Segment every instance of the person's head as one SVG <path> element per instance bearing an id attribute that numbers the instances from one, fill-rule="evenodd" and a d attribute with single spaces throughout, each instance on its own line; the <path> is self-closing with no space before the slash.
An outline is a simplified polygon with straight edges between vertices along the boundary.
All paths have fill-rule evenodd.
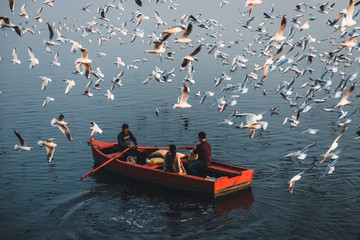
<path id="1" fill-rule="evenodd" d="M 171 153 L 175 153 L 176 151 L 176 146 L 173 144 L 172 143 L 169 147 L 169 152 Z"/>
<path id="2" fill-rule="evenodd" d="M 202 131 L 201 130 L 198 134 L 199 139 L 201 140 L 205 140 L 206 138 L 206 133 Z"/>
<path id="3" fill-rule="evenodd" d="M 124 123 L 122 126 L 122 130 L 123 132 L 127 132 L 129 128 L 128 124 Z"/>

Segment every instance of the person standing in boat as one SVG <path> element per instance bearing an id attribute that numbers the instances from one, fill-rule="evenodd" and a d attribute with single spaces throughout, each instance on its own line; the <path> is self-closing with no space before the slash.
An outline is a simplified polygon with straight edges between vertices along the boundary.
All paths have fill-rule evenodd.
<path id="1" fill-rule="evenodd" d="M 198 136 L 200 143 L 196 145 L 196 149 L 192 150 L 194 154 L 198 154 L 198 159 L 196 160 L 191 161 L 188 167 L 188 169 L 189 173 L 193 175 L 200 176 L 207 168 L 211 163 L 212 161 L 211 150 L 211 146 L 206 140 L 206 133 L 202 131 L 198 132 Z"/>
<path id="2" fill-rule="evenodd" d="M 186 174 L 186 171 L 181 160 L 179 155 L 176 151 L 176 147 L 173 143 L 169 146 L 169 150 L 166 154 L 165 153 L 163 170 L 167 172 L 172 172 L 180 174 Z"/>
<path id="3" fill-rule="evenodd" d="M 126 154 L 131 156 L 135 158 L 136 163 L 141 164 L 145 164 L 146 160 L 146 156 L 145 152 L 144 154 L 137 150 L 138 145 L 137 140 L 133 134 L 129 129 L 129 128 L 128 124 L 124 123 L 122 126 L 122 132 L 119 133 L 117 137 L 118 141 L 119 149 L 119 151 L 123 151 L 128 148 L 131 148 L 131 142 L 133 142 L 135 146 L 135 147 L 129 150 Z"/>

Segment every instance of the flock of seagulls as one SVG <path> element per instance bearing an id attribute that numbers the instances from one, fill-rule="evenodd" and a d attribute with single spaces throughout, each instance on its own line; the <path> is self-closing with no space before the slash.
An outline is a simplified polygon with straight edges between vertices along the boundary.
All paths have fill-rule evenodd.
<path id="1" fill-rule="evenodd" d="M 291 116 L 283 116 L 281 106 L 270 107 L 264 104 L 262 113 L 243 113 L 236 109 L 219 124 L 233 126 L 237 129 L 250 129 L 249 139 L 255 138 L 258 131 L 265 131 L 272 126 L 262 118 L 271 117 L 283 118 L 282 125 L 290 124 L 290 129 L 300 128 L 302 116 L 318 106 L 340 99 L 334 106 L 321 108 L 321 114 L 339 113 L 337 125 L 342 131 L 328 149 L 321 160 L 317 160 L 318 164 L 322 163 L 330 156 L 339 156 L 341 151 L 335 154 L 340 137 L 345 134 L 358 107 L 353 107 L 353 98 L 357 85 L 356 80 L 360 68 L 348 74 L 344 70 L 360 64 L 360 57 L 356 55 L 360 48 L 358 41 L 358 20 L 359 10 L 355 1 L 317 4 L 294 3 L 293 16 L 289 13 L 276 15 L 274 9 L 278 8 L 274 3 L 270 10 L 262 13 L 262 7 L 254 7 L 264 3 L 260 0 L 244 0 L 245 11 L 238 10 L 238 16 L 234 16 L 240 22 L 234 32 L 239 36 L 227 42 L 222 39 L 222 33 L 229 29 L 214 18 L 204 19 L 202 15 L 185 14 L 174 19 L 164 18 L 160 11 L 156 11 L 150 16 L 139 10 L 133 12 L 130 21 L 123 20 L 122 16 L 125 9 L 122 0 L 114 0 L 95 9 L 93 3 L 84 4 L 80 10 L 93 15 L 93 20 L 80 26 L 74 23 L 72 28 L 63 23 L 50 23 L 42 19 L 42 13 L 48 7 L 56 7 L 56 2 L 46 0 L 33 18 L 26 11 L 26 4 L 18 7 L 14 0 L 9 0 L 10 17 L 0 16 L 0 28 L 5 37 L 13 31 L 19 38 L 26 34 L 36 35 L 36 24 L 42 24 L 50 36 L 44 42 L 44 52 L 55 54 L 51 64 L 60 69 L 59 52 L 51 49 L 68 45 L 74 57 L 74 74 L 83 76 L 88 82 L 82 94 L 90 98 L 102 90 L 101 86 L 106 84 L 106 73 L 96 66 L 95 58 L 105 58 L 108 54 L 100 51 L 95 54 L 91 48 L 92 44 L 96 44 L 100 47 L 110 41 L 118 41 L 121 45 L 137 43 L 144 48 L 144 55 L 142 59 L 134 59 L 131 65 L 124 62 L 132 62 L 124 56 L 118 56 L 112 63 L 118 72 L 109 83 L 103 94 L 108 104 L 115 99 L 117 88 L 123 88 L 122 77 L 128 71 L 141 68 L 141 64 L 149 62 L 165 64 L 174 61 L 179 65 L 168 72 L 155 65 L 149 76 L 144 76 L 143 84 L 167 83 L 176 84 L 173 80 L 180 71 L 188 70 L 181 84 L 181 93 L 173 105 L 173 109 L 194 107 L 194 98 L 199 98 L 199 104 L 212 101 L 218 112 L 223 112 L 238 105 L 238 99 L 253 90 L 261 89 L 265 100 L 270 91 L 279 96 L 279 102 L 289 104 L 289 108 L 295 109 Z M 197 62 L 202 62 L 205 54 L 213 55 L 217 62 L 228 68 L 228 72 L 223 71 L 213 78 L 215 84 L 209 84 L 209 88 L 190 95 L 190 87 L 196 84 L 197 74 Z M 74 140 L 63 113 L 50 121 L 51 125 L 58 128 L 70 142 Z M 314 142 L 298 150 L 284 155 L 284 158 L 296 158 L 304 160 L 310 150 L 312 151 L 321 144 Z M 52 161 L 55 149 L 54 137 L 38 142 L 39 147 L 46 147 L 48 163 Z M 314 23 L 321 24 L 328 29 L 329 34 L 322 39 L 317 39 L 309 35 Z M 295 183 L 315 167 L 312 163 L 312 167 L 297 174 L 289 182 L 289 193 L 293 192 Z M 24 139 L 15 129 L 14 133 L 20 142 L 14 148 L 20 151 L 30 151 L 33 147 L 27 147 Z M 39 60 L 31 47 L 28 48 L 30 68 L 35 70 Z M 39 76 L 42 82 L 41 92 L 51 86 L 52 79 L 46 76 Z M 67 38 L 62 33 L 66 31 L 77 33 L 81 36 L 82 42 Z M 77 85 L 74 80 L 64 78 L 66 84 L 65 96 Z M 102 133 L 100 127 L 91 120 L 90 137 Z M 13 47 L 11 63 L 22 64 L 15 47 Z M 333 160 L 320 179 L 333 172 L 337 161 Z M 169 0 L 168 11 L 177 11 L 181 5 Z M 273 72 L 278 72 L 290 81 L 282 81 L 272 78 Z M 310 65 L 319 63 L 324 65 L 323 72 L 316 72 Z M 225 9 L 235 3 L 227 1 L 220 1 L 219 8 Z M 52 103 L 55 99 L 49 95 L 43 101 L 42 108 Z M 134 0 L 126 3 L 146 8 L 141 0 Z M 267 89 L 270 81 L 279 81 L 277 89 Z M 254 41 L 244 42 L 244 34 L 254 34 Z M 154 22 L 153 29 L 142 29 L 144 22 Z M 310 128 L 301 133 L 316 134 L 321 130 Z M 15 24 L 18 16 L 27 20 L 25 24 Z M 323 23 L 318 20 L 319 15 L 328 16 L 329 20 Z M 240 71 L 242 76 L 238 83 L 232 83 Z M 218 89 L 223 96 L 216 99 L 214 89 Z M 117 11 L 117 20 L 111 17 L 109 11 Z M 324 51 L 316 46 L 328 44 L 329 48 Z M 167 4 L 167 0 L 156 0 L 154 4 Z M 156 54 L 159 58 L 149 60 L 150 54 Z M 157 106 L 155 113 L 158 117 L 161 112 Z M 130 33 L 128 42 L 123 38 Z M 270 29 L 280 24 L 276 31 Z M 239 123 L 235 123 L 236 119 L 244 119 Z M 306 94 L 300 94 L 302 89 L 306 90 Z M 87 40 L 90 47 L 84 48 Z M 149 43 L 145 43 L 145 37 L 149 38 Z M 175 52 L 175 46 L 179 47 L 179 52 Z M 98 37 L 94 43 L 92 36 Z M 360 137 L 360 130 L 355 133 Z M 340 11 L 335 10 L 339 4 Z M 19 15 L 14 14 L 19 9 Z M 300 80 L 302 85 L 297 87 Z M 34 25 L 30 26 L 32 20 Z"/>

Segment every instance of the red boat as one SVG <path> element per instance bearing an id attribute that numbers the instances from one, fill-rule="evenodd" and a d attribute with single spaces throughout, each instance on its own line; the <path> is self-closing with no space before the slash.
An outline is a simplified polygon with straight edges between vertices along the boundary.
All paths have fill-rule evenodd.
<path id="1" fill-rule="evenodd" d="M 134 163 L 126 162 L 126 158 L 125 154 L 119 154 L 121 155 L 104 166 L 107 170 L 126 176 L 171 187 L 200 193 L 209 194 L 215 198 L 245 189 L 251 187 L 254 171 L 254 170 L 231 165 L 215 161 L 211 163 L 203 177 L 190 175 L 189 174 L 183 175 L 175 173 L 163 171 L 163 164 L 148 164 L 142 165 Z M 113 143 L 96 141 L 92 138 L 90 139 L 93 156 L 95 163 L 101 165 L 112 159 L 120 153 L 117 143 Z M 151 158 L 153 153 L 160 149 L 166 149 L 168 148 L 150 147 L 138 147 L 138 151 L 146 153 L 149 158 Z M 187 155 L 180 159 L 182 160 L 185 169 L 190 162 Z"/>

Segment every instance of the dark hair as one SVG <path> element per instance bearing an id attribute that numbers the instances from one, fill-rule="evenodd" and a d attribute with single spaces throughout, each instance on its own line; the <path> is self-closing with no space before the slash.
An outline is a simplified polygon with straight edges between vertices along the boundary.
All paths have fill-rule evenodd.
<path id="1" fill-rule="evenodd" d="M 176 152 L 176 146 L 173 144 L 172 143 L 169 147 L 169 152 L 172 153 Z"/>
<path id="2" fill-rule="evenodd" d="M 129 128 L 128 124 L 124 123 L 122 126 L 122 130 L 126 129 L 124 128 Z"/>
<path id="3" fill-rule="evenodd" d="M 198 134 L 198 137 L 202 139 L 205 139 L 206 137 L 206 133 L 202 131 L 201 130 Z"/>

